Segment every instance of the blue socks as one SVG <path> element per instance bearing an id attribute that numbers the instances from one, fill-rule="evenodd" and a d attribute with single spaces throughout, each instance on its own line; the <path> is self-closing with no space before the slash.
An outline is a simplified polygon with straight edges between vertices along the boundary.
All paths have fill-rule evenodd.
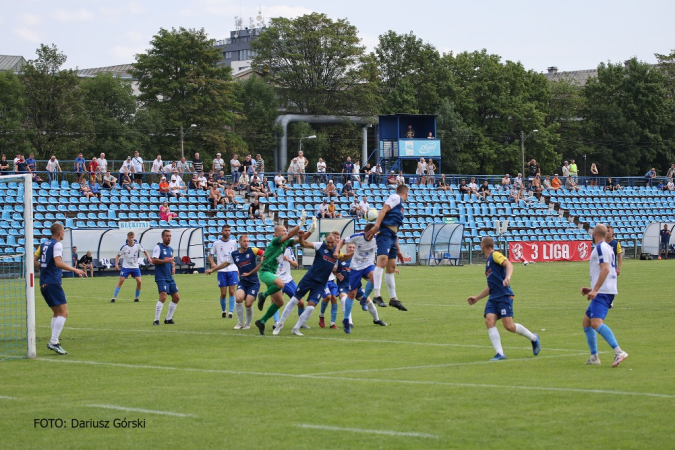
<path id="1" fill-rule="evenodd" d="M 366 298 L 369 297 L 372 292 L 374 288 L 373 284 L 369 281 L 368 281 L 365 287 L 364 293 L 364 297 Z"/>
<path id="2" fill-rule="evenodd" d="M 338 309 L 337 303 L 331 305 L 331 323 L 335 323 L 337 319 L 337 315 Z"/>
<path id="3" fill-rule="evenodd" d="M 137 290 L 135 292 L 135 299 L 139 299 L 140 297 L 141 291 Z"/>
<path id="4" fill-rule="evenodd" d="M 327 308 L 328 302 L 326 302 L 322 301 L 321 304 L 320 310 L 321 316 L 323 316 Z"/>
<path id="5" fill-rule="evenodd" d="M 221 309 L 223 312 L 227 312 L 227 303 L 225 298 L 220 298 L 220 301 Z"/>
<path id="6" fill-rule="evenodd" d="M 280 318 L 280 315 L 278 310 L 274 313 L 273 318 L 273 319 L 275 323 L 279 322 Z"/>
<path id="7" fill-rule="evenodd" d="M 614 335 L 611 329 L 607 325 L 603 324 L 597 329 L 597 333 L 601 335 L 614 350 L 617 346 L 618 348 L 618 344 Z"/>
<path id="8" fill-rule="evenodd" d="M 116 298 L 118 295 L 120 291 L 120 288 L 119 287 L 115 287 L 114 292 L 113 298 Z"/>
<path id="9" fill-rule="evenodd" d="M 235 296 L 230 296 L 229 299 L 229 311 L 231 314 L 234 310 L 235 304 Z"/>
<path id="10" fill-rule="evenodd" d="M 595 331 L 592 327 L 584 327 L 583 329 L 586 336 L 587 341 L 590 351 L 591 355 L 594 355 L 598 353 L 597 344 L 597 335 Z"/>
<path id="11" fill-rule="evenodd" d="M 344 319 L 348 319 L 349 318 L 352 312 L 352 311 L 354 300 L 349 297 L 347 297 L 345 303 Z"/>

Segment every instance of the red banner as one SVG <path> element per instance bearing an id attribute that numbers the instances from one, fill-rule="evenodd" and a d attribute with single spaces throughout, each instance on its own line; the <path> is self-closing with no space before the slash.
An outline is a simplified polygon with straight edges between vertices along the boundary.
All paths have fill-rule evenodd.
<path id="1" fill-rule="evenodd" d="M 592 244 L 590 240 L 587 241 L 537 241 L 509 242 L 509 260 L 512 262 L 540 262 L 563 261 L 589 261 L 592 250 Z"/>

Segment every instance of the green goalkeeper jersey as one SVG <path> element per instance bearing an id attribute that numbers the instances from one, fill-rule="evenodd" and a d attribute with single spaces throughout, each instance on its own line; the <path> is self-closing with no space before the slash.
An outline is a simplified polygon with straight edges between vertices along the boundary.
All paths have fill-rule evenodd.
<path id="1" fill-rule="evenodd" d="M 281 241 L 281 237 L 274 237 L 269 243 L 264 253 L 264 260 L 260 270 L 267 272 L 276 273 L 278 265 L 278 257 L 282 255 L 287 247 L 293 244 L 293 238 L 289 239 L 282 243 Z"/>

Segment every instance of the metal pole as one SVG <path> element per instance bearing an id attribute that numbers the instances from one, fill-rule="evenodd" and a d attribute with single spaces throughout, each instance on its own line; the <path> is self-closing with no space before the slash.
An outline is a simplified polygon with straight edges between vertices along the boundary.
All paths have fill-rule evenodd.
<path id="1" fill-rule="evenodd" d="M 180 135 L 181 153 L 181 158 L 184 158 L 184 136 L 183 127 L 181 123 L 180 128 Z"/>
<path id="2" fill-rule="evenodd" d="M 525 145 L 524 147 L 525 136 L 523 131 L 522 130 L 520 134 L 521 146 L 521 173 L 524 177 L 525 176 L 525 172 L 524 168 L 525 164 Z"/>

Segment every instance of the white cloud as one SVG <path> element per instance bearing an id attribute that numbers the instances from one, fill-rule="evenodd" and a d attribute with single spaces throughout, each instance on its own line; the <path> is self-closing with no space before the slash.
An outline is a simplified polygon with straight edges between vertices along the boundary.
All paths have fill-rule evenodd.
<path id="1" fill-rule="evenodd" d="M 34 32 L 27 28 L 23 27 L 14 29 L 14 34 L 23 40 L 32 43 L 39 43 L 40 39 L 38 35 Z"/>
<path id="2" fill-rule="evenodd" d="M 42 23 L 42 18 L 36 15 L 27 13 L 22 15 L 23 21 L 25 24 L 34 26 Z"/>
<path id="3" fill-rule="evenodd" d="M 83 8 L 76 11 L 66 11 L 62 9 L 58 9 L 53 12 L 52 15 L 55 19 L 66 22 L 78 22 L 92 20 L 94 17 L 93 13 Z"/>
<path id="4" fill-rule="evenodd" d="M 140 2 L 135 1 L 131 1 L 125 5 L 114 7 L 101 7 L 100 10 L 102 14 L 107 16 L 114 15 L 126 14 L 139 15 L 145 13 L 147 10 L 141 6 Z"/>
<path id="5" fill-rule="evenodd" d="M 126 34 L 127 41 L 134 43 L 149 42 L 148 38 L 143 36 L 141 33 L 135 31 L 131 31 L 127 33 Z"/>
<path id="6" fill-rule="evenodd" d="M 266 20 L 277 17 L 293 18 L 308 14 L 311 14 L 314 10 L 303 7 L 296 7 L 284 5 L 279 5 L 270 7 L 262 9 Z"/>

